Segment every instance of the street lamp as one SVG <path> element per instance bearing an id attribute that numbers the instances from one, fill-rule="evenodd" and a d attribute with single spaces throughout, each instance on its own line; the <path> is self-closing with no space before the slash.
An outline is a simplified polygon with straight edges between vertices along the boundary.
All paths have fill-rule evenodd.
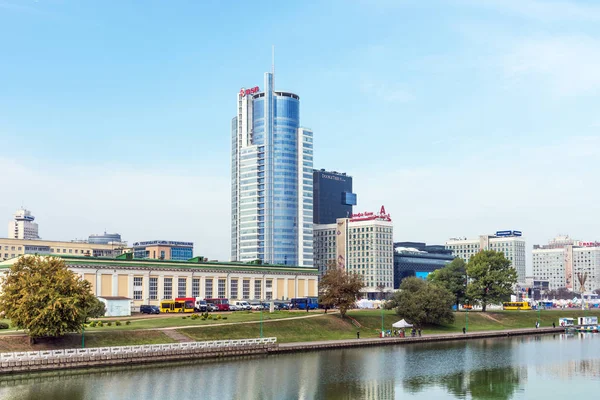
<path id="1" fill-rule="evenodd" d="M 264 284 L 263 286 L 265 275 L 264 273 L 262 277 L 261 288 L 261 299 L 259 300 L 260 302 L 260 338 L 263 338 L 263 299 L 262 301 L 263 294 L 263 290 Z"/>

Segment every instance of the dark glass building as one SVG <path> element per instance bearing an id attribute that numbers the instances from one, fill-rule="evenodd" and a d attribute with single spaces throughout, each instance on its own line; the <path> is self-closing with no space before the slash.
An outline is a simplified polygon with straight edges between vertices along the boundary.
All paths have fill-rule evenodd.
<path id="1" fill-rule="evenodd" d="M 357 198 L 356 194 L 352 193 L 352 177 L 335 171 L 329 172 L 322 169 L 313 171 L 313 222 L 316 224 L 329 224 L 336 223 L 337 218 L 348 218 L 352 213 L 352 207 L 357 204 Z"/>
<path id="2" fill-rule="evenodd" d="M 425 279 L 431 272 L 444 267 L 455 258 L 452 254 L 451 250 L 445 249 L 445 245 L 426 245 L 426 243 L 416 242 L 398 242 L 394 244 L 394 289 L 398 289 L 402 280 L 407 277 L 415 276 L 419 278 Z"/>

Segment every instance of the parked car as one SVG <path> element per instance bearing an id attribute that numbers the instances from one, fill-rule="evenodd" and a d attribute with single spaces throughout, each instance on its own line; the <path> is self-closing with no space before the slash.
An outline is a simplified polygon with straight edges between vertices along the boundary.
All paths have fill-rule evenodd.
<path id="1" fill-rule="evenodd" d="M 196 303 L 194 310 L 197 312 L 206 312 L 207 310 L 207 302 L 204 300 L 197 300 Z"/>
<path id="2" fill-rule="evenodd" d="M 160 310 L 158 306 L 154 305 L 141 305 L 140 308 L 140 313 L 153 314 L 159 314 L 160 312 Z"/>
<path id="3" fill-rule="evenodd" d="M 263 307 L 260 301 L 250 301 L 249 303 L 251 307 L 251 309 L 255 311 L 262 310 L 263 308 Z"/>
<path id="4" fill-rule="evenodd" d="M 207 303 L 207 311 L 212 312 L 214 312 L 219 311 L 219 307 L 211 303 Z"/>
<path id="5" fill-rule="evenodd" d="M 250 304 L 246 301 L 235 301 L 233 304 L 237 306 L 240 311 L 243 310 L 251 310 L 252 308 Z"/>
<path id="6" fill-rule="evenodd" d="M 275 309 L 278 310 L 289 310 L 290 308 L 290 304 L 286 302 L 281 302 L 275 302 L 274 305 Z"/>
<path id="7" fill-rule="evenodd" d="M 233 304 L 229 304 L 229 310 L 232 311 L 239 311 L 242 309 L 237 306 L 238 305 Z"/>

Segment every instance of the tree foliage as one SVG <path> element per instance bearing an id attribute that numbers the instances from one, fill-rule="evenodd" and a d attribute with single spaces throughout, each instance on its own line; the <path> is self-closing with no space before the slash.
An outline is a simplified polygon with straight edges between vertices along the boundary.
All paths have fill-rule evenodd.
<path id="1" fill-rule="evenodd" d="M 419 328 L 425 324 L 433 324 L 438 325 L 450 323 L 454 322 L 454 315 L 452 311 L 452 306 L 455 300 L 453 294 L 445 288 L 424 280 L 414 277 L 404 278 L 400 286 L 400 290 L 396 292 L 391 302 L 395 306 L 397 315 L 398 315 Z"/>
<path id="2" fill-rule="evenodd" d="M 455 299 L 454 303 L 458 309 L 460 304 L 465 303 L 466 299 L 467 282 L 466 265 L 462 258 L 456 258 L 443 268 L 437 270 L 428 275 L 427 279 L 433 283 L 446 289 L 454 295 Z"/>
<path id="3" fill-rule="evenodd" d="M 92 301 L 85 314 L 87 318 L 99 318 L 105 316 L 106 311 L 106 307 L 104 303 L 94 296 L 93 300 Z"/>
<path id="4" fill-rule="evenodd" d="M 349 273 L 344 270 L 339 268 L 335 265 L 329 265 L 327 271 L 319 281 L 320 302 L 326 307 L 338 307 L 342 316 L 355 304 L 356 300 L 364 286 L 362 276 L 355 273 Z"/>
<path id="5" fill-rule="evenodd" d="M 80 332 L 88 311 L 92 310 L 96 305 L 97 300 L 90 290 L 90 283 L 76 276 L 73 272 L 68 270 L 63 260 L 53 257 L 23 256 L 8 271 L 2 283 L 2 292 L 0 296 L 0 308 L 11 321 L 16 328 L 25 330 L 29 336 L 33 338 L 47 336 L 58 337 L 70 332 Z"/>
<path id="6" fill-rule="evenodd" d="M 517 272 L 511 265 L 511 261 L 505 258 L 504 253 L 491 250 L 484 250 L 471 257 L 467 265 L 467 273 L 469 281 L 467 288 L 467 296 L 471 299 L 480 303 L 484 313 L 488 304 L 493 303 L 498 303 L 504 300 L 513 293 L 513 287 L 517 281 Z"/>

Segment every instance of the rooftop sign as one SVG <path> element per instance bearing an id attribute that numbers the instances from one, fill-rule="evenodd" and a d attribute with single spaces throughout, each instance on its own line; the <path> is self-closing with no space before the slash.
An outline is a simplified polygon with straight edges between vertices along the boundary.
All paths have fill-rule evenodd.
<path id="1" fill-rule="evenodd" d="M 178 246 L 191 247 L 193 247 L 193 242 L 187 242 L 169 241 L 158 240 L 154 241 L 137 242 L 133 243 L 134 248 L 135 247 L 140 247 L 154 245 Z"/>
<path id="2" fill-rule="evenodd" d="M 514 236 L 522 236 L 522 232 L 520 231 L 515 231 L 508 230 L 504 231 L 497 231 L 495 234 L 495 236 L 501 237 Z"/>
<path id="3" fill-rule="evenodd" d="M 241 97 L 259 92 L 259 88 L 260 87 L 256 86 L 255 87 L 247 89 L 242 88 L 239 93 Z"/>
<path id="4" fill-rule="evenodd" d="M 353 222 L 363 221 L 378 220 L 391 222 L 391 218 L 390 214 L 386 213 L 385 207 L 382 205 L 379 213 L 368 212 L 351 214 L 350 221 Z"/>

